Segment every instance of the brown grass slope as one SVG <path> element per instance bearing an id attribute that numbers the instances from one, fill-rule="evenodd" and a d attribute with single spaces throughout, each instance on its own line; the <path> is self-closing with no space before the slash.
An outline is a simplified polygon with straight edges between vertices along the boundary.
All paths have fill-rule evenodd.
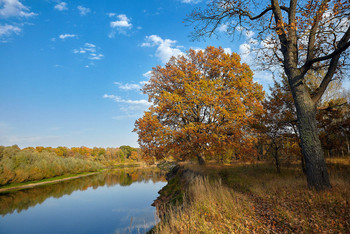
<path id="1" fill-rule="evenodd" d="M 184 167 L 202 175 L 192 180 L 185 192 L 183 201 L 179 204 L 167 207 L 165 219 L 152 230 L 156 233 L 350 233 L 350 158 L 328 160 L 330 174 L 333 187 L 327 191 L 318 192 L 307 188 L 305 177 L 297 166 L 293 168 L 283 168 L 282 173 L 276 173 L 272 166 L 263 164 L 210 165 L 203 167 L 188 164 Z"/>

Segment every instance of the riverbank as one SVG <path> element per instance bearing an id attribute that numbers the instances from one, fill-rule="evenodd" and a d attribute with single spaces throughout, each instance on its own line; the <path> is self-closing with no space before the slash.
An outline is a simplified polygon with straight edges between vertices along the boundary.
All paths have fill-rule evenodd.
<path id="1" fill-rule="evenodd" d="M 77 174 L 60 176 L 46 179 L 37 181 L 31 181 L 23 183 L 10 184 L 5 186 L 0 187 L 0 193 L 13 191 L 31 188 L 38 186 L 50 184 L 58 183 L 63 181 L 75 179 L 93 175 L 97 174 L 103 171 L 102 169 L 101 171 L 95 172 L 90 172 Z"/>
<path id="2" fill-rule="evenodd" d="M 328 166 L 332 184 L 332 189 L 320 192 L 307 189 L 305 176 L 298 167 L 283 168 L 281 173 L 277 173 L 274 167 L 264 164 L 208 165 L 204 167 L 193 165 L 183 165 L 168 175 L 168 185 L 160 191 L 160 197 L 154 202 L 161 214 L 162 221 L 151 231 L 155 233 L 187 233 L 192 232 L 215 233 L 263 233 L 267 232 L 278 233 L 284 232 L 291 233 L 295 232 L 302 233 L 348 233 L 350 229 L 350 170 L 349 157 L 341 160 L 334 160 L 329 162 Z"/>
<path id="3" fill-rule="evenodd" d="M 41 180 L 33 181 L 29 181 L 21 183 L 14 183 L 3 186 L 0 187 L 0 193 L 8 192 L 13 191 L 31 188 L 38 186 L 57 183 L 68 180 L 70 180 L 79 178 L 94 175 L 100 173 L 106 170 L 118 169 L 125 168 L 138 167 L 142 168 L 146 167 L 144 163 L 128 163 L 126 164 L 121 164 L 115 165 L 111 167 L 102 169 L 98 171 L 92 172 L 86 172 L 74 174 L 70 174 L 59 176 L 48 178 Z"/>

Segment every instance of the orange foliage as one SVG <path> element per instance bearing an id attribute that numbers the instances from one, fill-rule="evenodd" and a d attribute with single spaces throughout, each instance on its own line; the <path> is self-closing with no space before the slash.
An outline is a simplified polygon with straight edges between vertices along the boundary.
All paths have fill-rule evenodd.
<path id="1" fill-rule="evenodd" d="M 187 54 L 172 58 L 164 67 L 158 66 L 153 69 L 150 81 L 143 89 L 144 93 L 149 95 L 149 101 L 154 103 L 144 115 L 144 116 L 136 121 L 134 130 L 139 136 L 139 141 L 144 157 L 154 157 L 158 159 L 171 155 L 179 159 L 186 159 L 199 156 L 224 154 L 229 149 L 234 149 L 235 153 L 240 154 L 253 153 L 253 146 L 256 138 L 249 126 L 256 121 L 256 113 L 261 112 L 262 108 L 261 102 L 264 97 L 263 87 L 253 81 L 253 74 L 247 64 L 241 64 L 239 55 L 226 53 L 222 48 L 208 47 L 203 51 L 189 50 Z"/>

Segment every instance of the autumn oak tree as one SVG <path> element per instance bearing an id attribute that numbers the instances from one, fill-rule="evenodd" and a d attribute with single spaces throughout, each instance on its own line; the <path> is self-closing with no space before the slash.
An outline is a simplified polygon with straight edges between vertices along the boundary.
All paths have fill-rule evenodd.
<path id="1" fill-rule="evenodd" d="M 225 0 L 210 0 L 206 9 L 198 9 L 194 10 L 188 20 L 195 25 L 194 37 L 211 36 L 220 25 L 226 24 L 229 33 L 233 33 L 237 30 L 253 30 L 256 34 L 256 42 L 260 40 L 262 47 L 258 54 L 261 63 L 265 65 L 281 65 L 288 79 L 296 108 L 302 149 L 306 164 L 307 179 L 309 187 L 320 190 L 331 186 L 321 145 L 318 134 L 316 119 L 316 106 L 332 79 L 340 77 L 342 72 L 348 68 L 350 39 L 350 1 L 346 0 Z M 306 83 L 306 74 L 320 69 L 325 71 L 322 81 L 314 92 L 310 92 Z"/>
<path id="2" fill-rule="evenodd" d="M 165 67 L 158 66 L 154 68 L 149 82 L 144 86 L 143 90 L 149 97 L 149 101 L 153 103 L 149 110 L 145 112 L 144 116 L 136 121 L 134 130 L 138 133 L 141 150 L 144 156 L 160 158 L 169 155 L 179 159 L 197 158 L 200 164 L 204 164 L 205 155 L 219 155 L 225 153 L 229 149 L 233 149 L 236 154 L 249 155 L 254 149 L 254 143 L 256 136 L 250 127 L 252 123 L 256 121 L 256 113 L 262 111 L 261 101 L 265 97 L 261 86 L 253 81 L 253 74 L 247 64 L 241 64 L 239 55 L 226 53 L 222 48 L 208 47 L 204 50 L 189 50 L 187 54 L 176 57 L 172 57 Z"/>

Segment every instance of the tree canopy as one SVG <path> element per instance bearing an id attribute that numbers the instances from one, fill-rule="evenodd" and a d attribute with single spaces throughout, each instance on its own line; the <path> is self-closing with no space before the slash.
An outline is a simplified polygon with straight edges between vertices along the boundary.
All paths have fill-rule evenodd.
<path id="1" fill-rule="evenodd" d="M 306 164 L 307 181 L 309 186 L 318 189 L 323 189 L 331 186 L 319 137 L 316 119 L 316 112 L 317 104 L 326 90 L 330 82 L 335 78 L 340 77 L 349 64 L 350 28 L 350 2 L 339 0 L 259 0 L 210 0 L 206 9 L 195 9 L 188 20 L 195 24 L 195 37 L 212 35 L 220 25 L 226 24 L 229 33 L 233 33 L 237 30 L 253 30 L 257 36 L 252 42 L 261 46 L 258 55 L 260 63 L 269 66 L 281 65 L 288 79 L 296 110 L 302 149 Z M 325 71 L 318 86 L 312 93 L 307 84 L 307 74 L 321 70 Z"/>
<path id="2" fill-rule="evenodd" d="M 151 79 L 143 88 L 144 93 L 149 96 L 149 101 L 154 104 L 145 112 L 144 116 L 136 121 L 134 130 L 138 133 L 141 150 L 145 156 L 153 156 L 159 159 L 169 154 L 179 159 L 185 159 L 196 157 L 201 161 L 205 155 L 213 155 L 223 153 L 228 149 L 234 149 L 235 154 L 254 151 L 255 135 L 250 127 L 257 119 L 256 114 L 262 111 L 262 101 L 264 97 L 262 86 L 253 81 L 253 74 L 248 65 L 240 62 L 240 55 L 226 53 L 222 48 L 208 47 L 204 50 L 196 50 L 190 49 L 187 54 L 172 58 L 164 67 L 158 66 L 153 69 Z"/>

